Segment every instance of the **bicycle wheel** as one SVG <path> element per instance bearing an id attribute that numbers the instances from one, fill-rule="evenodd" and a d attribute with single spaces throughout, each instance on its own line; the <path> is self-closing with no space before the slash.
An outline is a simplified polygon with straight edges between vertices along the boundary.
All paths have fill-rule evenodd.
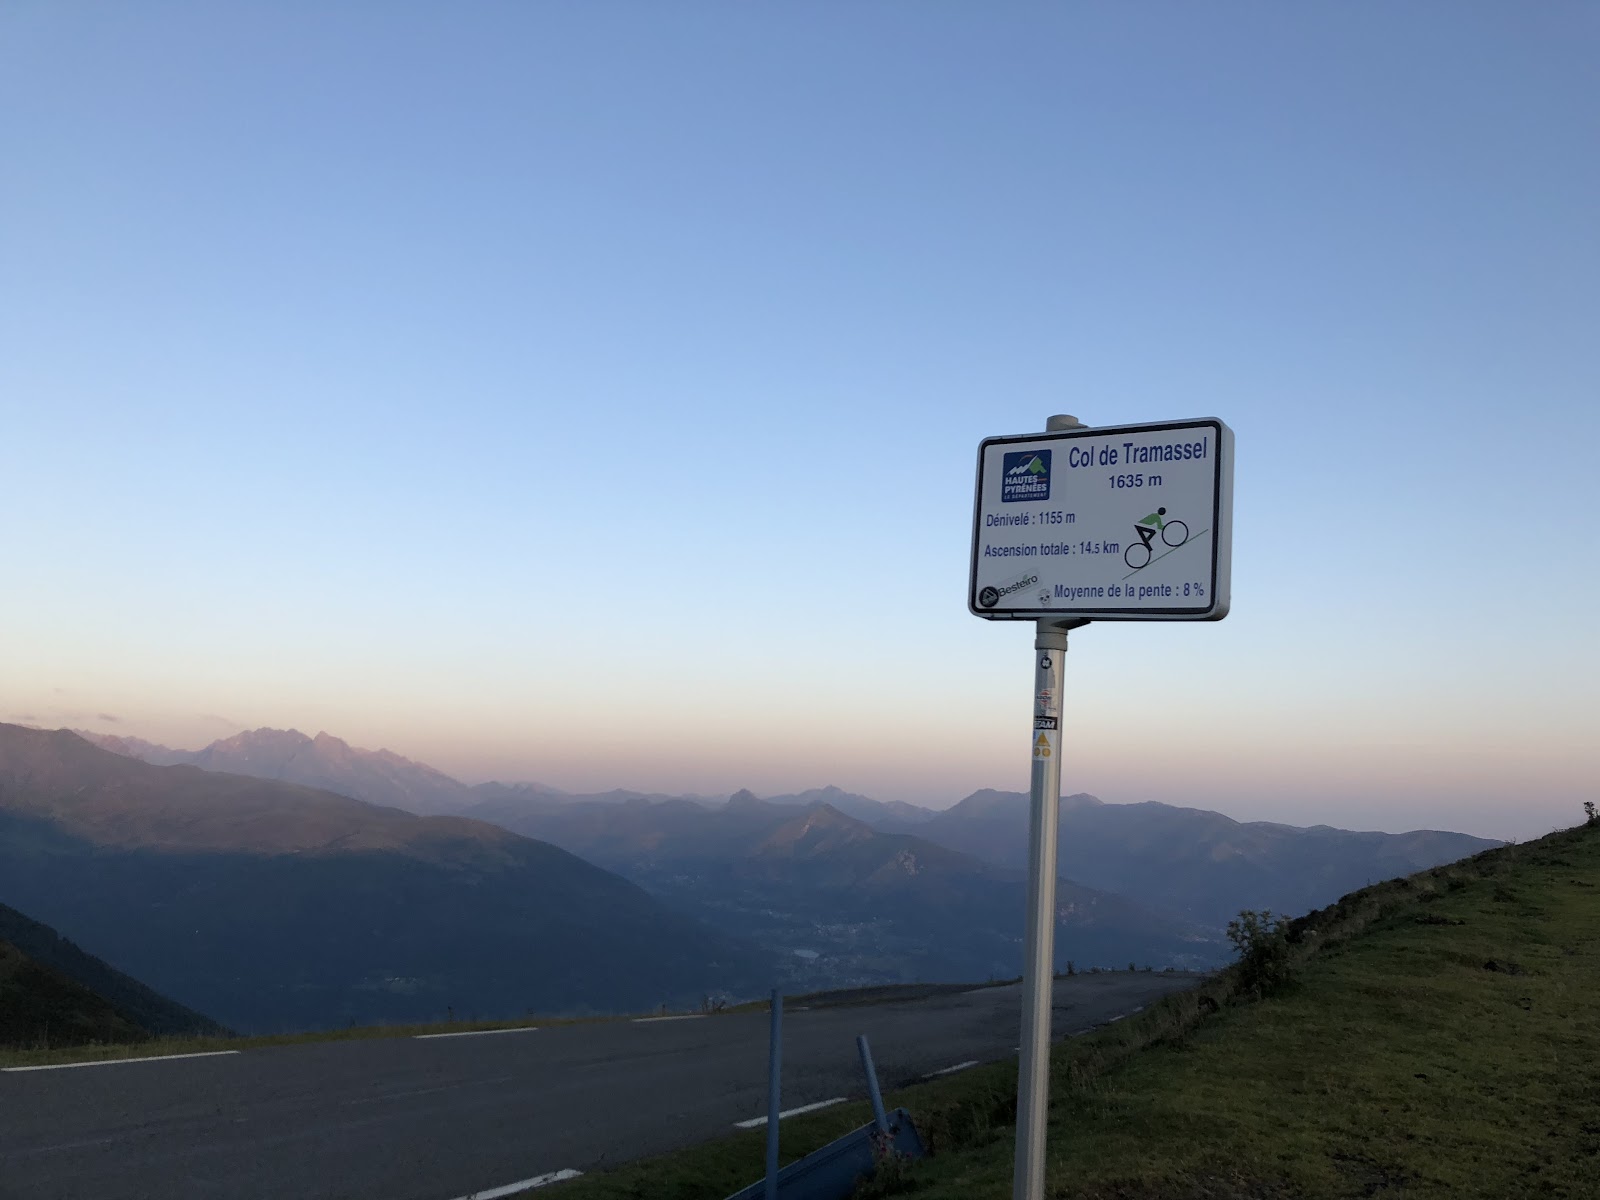
<path id="1" fill-rule="evenodd" d="M 1189 533 L 1187 525 L 1181 521 L 1175 520 L 1166 522 L 1161 532 L 1162 539 L 1169 547 L 1178 547 L 1188 540 Z M 1172 535 L 1174 531 L 1181 531 L 1175 541 Z"/>
<path id="2" fill-rule="evenodd" d="M 1150 547 L 1142 542 L 1135 544 L 1130 544 L 1124 552 L 1124 562 L 1133 570 L 1143 569 L 1150 562 L 1152 555 Z"/>

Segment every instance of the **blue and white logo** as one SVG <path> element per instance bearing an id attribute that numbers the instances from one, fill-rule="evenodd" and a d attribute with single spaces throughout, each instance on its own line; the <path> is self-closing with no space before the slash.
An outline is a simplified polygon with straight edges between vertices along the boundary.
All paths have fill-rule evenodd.
<path id="1" fill-rule="evenodd" d="M 1001 502 L 1041 501 L 1050 499 L 1050 479 L 1051 451 L 1047 449 L 1003 454 Z"/>

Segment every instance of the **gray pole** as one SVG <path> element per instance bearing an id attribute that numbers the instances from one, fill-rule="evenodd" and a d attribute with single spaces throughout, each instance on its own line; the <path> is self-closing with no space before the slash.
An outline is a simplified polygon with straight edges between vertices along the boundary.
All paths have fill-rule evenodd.
<path id="1" fill-rule="evenodd" d="M 858 1052 L 867 1081 L 870 1101 L 878 1131 L 886 1137 L 891 1133 L 867 1037 L 863 1034 L 857 1037 Z"/>
<path id="2" fill-rule="evenodd" d="M 766 1170 L 764 1190 L 766 1200 L 777 1200 L 781 1090 L 781 1051 L 782 995 L 775 987 L 771 993 L 768 1108 L 768 1118 L 766 1134 Z"/>
<path id="3" fill-rule="evenodd" d="M 1035 643 L 1034 716 L 1030 810 L 1030 865 L 1013 1200 L 1042 1200 L 1044 1195 L 1045 1155 L 1049 1090 L 1049 1061 L 1053 991 L 1053 959 L 1061 768 L 1061 694 L 1068 629 L 1087 623 L 1081 620 L 1053 621 L 1042 619 L 1038 621 Z M 1052 431 L 1083 427 L 1074 417 L 1050 417 L 1047 428 Z"/>

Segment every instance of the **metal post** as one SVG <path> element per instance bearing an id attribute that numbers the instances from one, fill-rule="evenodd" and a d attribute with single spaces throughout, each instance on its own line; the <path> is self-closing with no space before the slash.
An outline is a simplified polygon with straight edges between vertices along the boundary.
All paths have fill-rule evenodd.
<path id="1" fill-rule="evenodd" d="M 768 1118 L 766 1136 L 766 1149 L 765 1200 L 777 1200 L 778 1194 L 780 1105 L 781 1101 L 781 1052 L 782 994 L 775 987 L 771 993 L 768 1107 Z"/>
<path id="2" fill-rule="evenodd" d="M 866 1035 L 862 1034 L 857 1037 L 858 1051 L 867 1081 L 870 1099 L 877 1128 L 880 1133 L 887 1136 L 891 1133 L 870 1049 Z"/>
<path id="3" fill-rule="evenodd" d="M 1061 765 L 1061 690 L 1068 629 L 1085 622 L 1053 622 L 1041 619 L 1037 624 L 1032 754 L 1029 885 L 1013 1200 L 1043 1200 L 1048 1097 L 1050 1036 L 1053 995 L 1053 958 Z"/>

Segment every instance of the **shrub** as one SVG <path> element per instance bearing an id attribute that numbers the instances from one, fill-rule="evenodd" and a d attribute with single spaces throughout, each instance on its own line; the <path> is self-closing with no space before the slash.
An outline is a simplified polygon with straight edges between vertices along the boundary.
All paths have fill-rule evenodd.
<path id="1" fill-rule="evenodd" d="M 1594 801 L 1584 801 L 1583 806 L 1586 818 L 1585 825 L 1595 825 L 1600 824 L 1600 814 Z"/>
<path id="2" fill-rule="evenodd" d="M 1283 987 L 1290 978 L 1290 959 L 1287 918 L 1264 909 L 1259 912 L 1242 910 L 1237 919 L 1228 924 L 1227 935 L 1239 956 L 1237 967 L 1241 988 L 1258 996 L 1270 995 Z"/>

